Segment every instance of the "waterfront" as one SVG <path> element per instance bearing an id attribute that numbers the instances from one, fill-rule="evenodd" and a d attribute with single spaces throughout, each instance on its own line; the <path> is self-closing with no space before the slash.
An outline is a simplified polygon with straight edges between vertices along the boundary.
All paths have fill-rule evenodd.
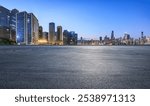
<path id="1" fill-rule="evenodd" d="M 102 88 L 111 89 L 123 88 L 126 89 L 139 89 L 146 88 L 150 89 L 150 46 L 0 46 L 0 88 L 23 88 L 27 89 L 29 88 L 34 89 L 32 88 L 57 89 L 77 88 L 94 89 L 104 89 Z"/>

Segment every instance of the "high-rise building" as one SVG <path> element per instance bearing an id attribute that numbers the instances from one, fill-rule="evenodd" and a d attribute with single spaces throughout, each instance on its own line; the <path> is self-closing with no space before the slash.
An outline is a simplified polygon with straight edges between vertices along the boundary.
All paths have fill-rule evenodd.
<path id="1" fill-rule="evenodd" d="M 48 32 L 43 32 L 43 39 L 47 39 L 45 40 L 48 41 Z"/>
<path id="2" fill-rule="evenodd" d="M 17 14 L 17 19 L 16 28 L 17 26 L 16 31 L 16 42 L 19 44 L 28 44 L 28 38 L 27 33 L 28 35 L 27 22 L 27 12 L 21 12 Z"/>
<path id="3" fill-rule="evenodd" d="M 141 37 L 143 40 L 144 36 L 144 32 L 141 32 Z"/>
<path id="4" fill-rule="evenodd" d="M 124 39 L 127 40 L 131 39 L 130 38 L 130 34 L 126 33 L 124 35 Z"/>
<path id="5" fill-rule="evenodd" d="M 99 40 L 100 41 L 102 41 L 102 37 L 100 35 Z"/>
<path id="6" fill-rule="evenodd" d="M 54 43 L 55 45 L 55 23 L 51 22 L 50 24 L 49 22 L 49 35 L 48 40 L 49 44 L 53 45 Z"/>
<path id="7" fill-rule="evenodd" d="M 68 45 L 68 40 L 69 32 L 66 30 L 64 30 L 63 33 L 63 45 Z"/>
<path id="8" fill-rule="evenodd" d="M 17 22 L 16 18 L 16 14 L 20 12 L 16 9 L 12 9 L 14 10 L 11 10 L 10 17 L 10 38 L 12 41 L 16 41 L 16 20 Z"/>
<path id="9" fill-rule="evenodd" d="M 63 44 L 66 45 L 77 45 L 78 38 L 78 34 L 73 31 L 70 31 L 70 32 L 66 30 L 64 30 L 63 35 Z"/>
<path id="10" fill-rule="evenodd" d="M 111 33 L 111 40 L 114 40 L 115 39 L 114 32 L 113 30 Z"/>
<path id="11" fill-rule="evenodd" d="M 41 26 L 39 26 L 39 39 L 42 39 L 43 37 L 43 27 Z"/>
<path id="12" fill-rule="evenodd" d="M 18 44 L 27 44 L 25 45 L 32 44 L 37 44 L 38 42 L 38 32 L 39 24 L 37 19 L 34 15 L 33 13 L 22 12 L 18 12 L 20 13 L 17 13 L 17 27 L 16 25 L 17 29 L 16 27 L 17 36 L 16 39 L 18 40 L 16 40 Z"/>
<path id="13" fill-rule="evenodd" d="M 69 38 L 70 42 L 69 41 L 70 45 L 77 45 L 78 38 L 78 34 L 73 31 L 71 31 L 70 34 L 70 40 Z"/>
<path id="14" fill-rule="evenodd" d="M 9 39 L 10 37 L 10 11 L 4 7 L 2 6 L 0 6 L 0 38 L 3 39 Z"/>
<path id="15" fill-rule="evenodd" d="M 4 39 L 8 39 L 14 41 L 16 40 L 16 15 L 19 11 L 16 9 L 11 10 L 11 11 L 2 6 L 0 6 L 0 38 Z"/>
<path id="16" fill-rule="evenodd" d="M 56 41 L 57 39 L 57 44 L 59 45 L 63 45 L 63 39 L 62 26 L 57 26 L 57 37 Z"/>
<path id="17" fill-rule="evenodd" d="M 38 35 L 39 31 L 39 24 L 38 20 L 34 14 L 33 13 L 29 13 L 28 16 L 28 35 L 30 39 L 28 39 L 28 44 L 38 44 L 38 43 L 39 35 L 38 37 L 39 33 Z"/>

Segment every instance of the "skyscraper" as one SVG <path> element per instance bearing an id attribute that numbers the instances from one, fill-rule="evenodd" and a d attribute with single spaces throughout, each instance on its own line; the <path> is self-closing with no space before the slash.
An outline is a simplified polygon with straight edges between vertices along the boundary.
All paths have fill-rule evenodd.
<path id="1" fill-rule="evenodd" d="M 114 40 L 115 39 L 114 32 L 113 30 L 111 33 L 111 40 Z"/>
<path id="2" fill-rule="evenodd" d="M 131 39 L 130 38 L 130 34 L 126 33 L 124 35 L 124 39 L 127 40 Z"/>
<path id="3" fill-rule="evenodd" d="M 49 35 L 48 40 L 49 44 L 53 45 L 54 43 L 55 45 L 55 23 L 51 22 L 50 24 L 49 22 Z"/>
<path id="4" fill-rule="evenodd" d="M 39 24 L 37 19 L 34 15 L 33 13 L 21 12 L 17 14 L 17 27 L 16 25 L 17 29 L 16 27 L 17 36 L 16 39 L 18 40 L 16 40 L 18 44 L 27 44 L 25 45 L 32 44 L 37 44 L 38 42 L 38 30 Z"/>
<path id="5" fill-rule="evenodd" d="M 42 39 L 43 37 L 43 27 L 41 26 L 39 26 L 39 39 Z"/>
<path id="6" fill-rule="evenodd" d="M 99 41 L 102 41 L 102 36 L 100 36 L 99 39 Z"/>
<path id="7" fill-rule="evenodd" d="M 34 14 L 32 13 L 28 13 L 28 22 L 27 20 L 28 24 L 28 36 L 29 40 L 28 38 L 28 44 L 38 44 L 39 33 L 38 35 L 39 31 L 39 24 L 38 20 Z"/>
<path id="8" fill-rule="evenodd" d="M 43 37 L 47 42 L 48 40 L 48 32 L 43 32 Z"/>
<path id="9" fill-rule="evenodd" d="M 63 33 L 63 45 L 68 45 L 68 40 L 69 32 L 66 30 L 64 30 Z"/>
<path id="10" fill-rule="evenodd" d="M 77 45 L 78 38 L 78 34 L 73 31 L 70 31 L 70 32 L 66 30 L 64 30 L 63 35 L 63 44 L 66 45 Z"/>
<path id="11" fill-rule="evenodd" d="M 16 40 L 16 15 L 19 11 L 16 9 L 11 10 L 11 11 L 2 6 L 0 6 L 0 38 L 4 39 L 8 39 L 14 41 Z"/>
<path id="12" fill-rule="evenodd" d="M 63 43 L 63 39 L 62 26 L 57 26 L 57 43 L 58 45 L 62 45 Z"/>
<path id="13" fill-rule="evenodd" d="M 0 6 L 0 38 L 3 39 L 9 39 L 10 37 L 10 11 L 4 7 L 2 6 Z"/>
<path id="14" fill-rule="evenodd" d="M 17 26 L 16 31 L 16 40 L 18 44 L 28 44 L 28 41 L 27 32 L 28 34 L 27 30 L 28 32 L 27 25 L 27 12 L 21 12 L 17 14 L 17 21 L 16 26 L 17 24 L 16 28 Z"/>
<path id="15" fill-rule="evenodd" d="M 143 40 L 144 36 L 144 32 L 141 32 L 141 37 Z"/>
<path id="16" fill-rule="evenodd" d="M 16 9 L 12 9 L 14 10 L 11 10 L 10 17 L 10 38 L 12 41 L 16 41 L 16 20 L 17 22 L 16 18 L 16 14 L 20 12 Z"/>

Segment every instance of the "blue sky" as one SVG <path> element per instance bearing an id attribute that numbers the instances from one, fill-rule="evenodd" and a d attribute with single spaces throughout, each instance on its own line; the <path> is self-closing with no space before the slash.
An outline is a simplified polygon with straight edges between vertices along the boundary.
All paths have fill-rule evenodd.
<path id="1" fill-rule="evenodd" d="M 20 11 L 25 11 L 34 13 L 37 18 L 38 18 L 40 25 L 42 25 L 45 31 L 48 31 L 48 26 L 49 22 L 55 22 L 56 26 L 58 25 L 62 25 L 64 30 L 65 29 L 72 30 L 77 32 L 79 35 L 79 37 L 82 36 L 85 38 L 89 38 L 89 39 L 93 38 L 95 39 L 100 37 L 98 36 L 102 36 L 104 37 L 106 35 L 110 36 L 111 31 L 114 30 L 115 32 L 115 36 L 118 37 L 122 36 L 125 32 L 129 33 L 133 37 L 137 38 L 140 36 L 140 32 L 143 31 L 145 35 L 150 35 L 150 0 L 0 0 L 0 5 L 1 5 L 9 9 L 17 8 Z"/>

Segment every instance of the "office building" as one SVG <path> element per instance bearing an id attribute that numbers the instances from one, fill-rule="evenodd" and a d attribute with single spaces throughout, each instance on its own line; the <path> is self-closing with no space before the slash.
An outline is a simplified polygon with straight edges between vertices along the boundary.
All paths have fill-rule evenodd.
<path id="1" fill-rule="evenodd" d="M 16 28 L 17 26 L 16 31 L 16 40 L 18 44 L 28 44 L 28 38 L 27 33 L 28 35 L 27 22 L 27 12 L 21 12 L 17 14 L 17 19 Z"/>
<path id="2" fill-rule="evenodd" d="M 124 39 L 127 40 L 131 39 L 130 38 L 130 34 L 126 33 L 124 35 Z"/>
<path id="3" fill-rule="evenodd" d="M 66 30 L 64 30 L 63 35 L 63 44 L 66 45 L 77 45 L 78 38 L 78 34 L 73 31 L 70 31 L 70 32 Z"/>
<path id="4" fill-rule="evenodd" d="M 114 32 L 113 30 L 111 33 L 111 40 L 114 40 L 115 39 Z"/>
<path id="5" fill-rule="evenodd" d="M 39 24 L 37 19 L 34 15 L 33 13 L 21 12 L 19 13 L 17 13 L 17 27 L 16 25 L 17 29 L 16 27 L 17 36 L 16 40 L 18 44 L 27 44 L 25 45 L 34 44 L 38 44 L 38 32 Z"/>
<path id="6" fill-rule="evenodd" d="M 38 20 L 33 13 L 29 13 L 28 16 L 28 35 L 30 39 L 28 39 L 28 44 L 38 44 L 38 43 L 39 35 L 38 37 L 39 33 L 38 35 L 39 31 L 39 24 Z"/>
<path id="7" fill-rule="evenodd" d="M 41 26 L 39 26 L 39 39 L 43 39 L 43 27 Z"/>
<path id="8" fill-rule="evenodd" d="M 144 36 L 144 32 L 141 32 L 141 37 L 143 40 Z"/>
<path id="9" fill-rule="evenodd" d="M 68 45 L 68 38 L 69 32 L 66 30 L 64 30 L 63 33 L 63 45 Z"/>
<path id="10" fill-rule="evenodd" d="M 55 23 L 51 22 L 50 24 L 49 22 L 49 34 L 48 41 L 50 45 L 54 45 L 55 43 Z"/>
<path id="11" fill-rule="evenodd" d="M 57 35 L 56 40 L 58 45 L 63 45 L 63 39 L 62 26 L 57 26 Z"/>
<path id="12" fill-rule="evenodd" d="M 48 40 L 48 32 L 43 32 L 43 40 L 44 38 L 47 42 Z"/>
<path id="13" fill-rule="evenodd" d="M 100 41 L 102 41 L 102 37 L 100 35 L 99 40 Z"/>
<path id="14" fill-rule="evenodd" d="M 42 38 L 38 39 L 38 45 L 47 45 L 48 43 L 48 32 L 43 32 L 42 34 Z"/>
<path id="15" fill-rule="evenodd" d="M 78 38 L 78 34 L 73 31 L 70 32 L 69 40 L 69 44 L 72 45 L 77 45 Z"/>
<path id="16" fill-rule="evenodd" d="M 9 39 L 10 37 L 10 11 L 4 7 L 2 6 L 0 6 L 0 39 Z"/>
<path id="17" fill-rule="evenodd" d="M 0 6 L 0 38 L 2 39 L 6 39 L 14 41 L 16 40 L 16 15 L 19 11 L 16 9 L 11 10 L 11 11 L 6 8 L 2 6 Z"/>
<path id="18" fill-rule="evenodd" d="M 15 41 L 16 41 L 16 20 L 17 22 L 16 18 L 16 14 L 20 12 L 16 9 L 12 9 L 14 10 L 11 10 L 10 17 L 10 40 Z"/>

